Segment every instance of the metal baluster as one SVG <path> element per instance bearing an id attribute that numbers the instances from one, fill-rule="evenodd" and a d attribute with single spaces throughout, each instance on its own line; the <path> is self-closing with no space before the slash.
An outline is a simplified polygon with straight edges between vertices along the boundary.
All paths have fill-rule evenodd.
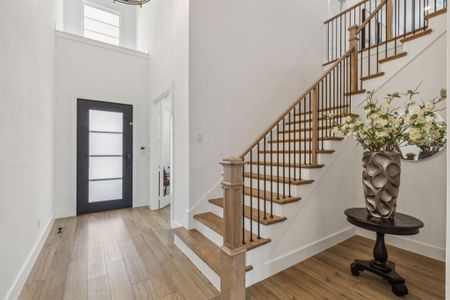
<path id="1" fill-rule="evenodd" d="M 368 24 L 368 52 L 367 59 L 368 67 L 367 76 L 370 76 L 371 74 L 370 70 L 371 64 L 371 32 L 371 28 L 372 20 L 370 20 Z"/>
<path id="2" fill-rule="evenodd" d="M 266 158 L 267 153 L 266 150 L 266 134 L 264 137 L 264 153 L 263 165 L 264 175 L 264 220 L 266 220 L 266 200 L 268 199 L 267 197 L 266 180 L 267 182 L 266 173 L 267 169 Z M 270 155 L 272 155 L 271 153 Z"/>
<path id="3" fill-rule="evenodd" d="M 253 188 L 252 190 L 253 184 L 252 176 L 253 174 L 253 158 L 252 160 L 253 152 L 253 148 L 250 153 L 250 191 L 249 195 L 250 199 L 250 242 L 253 242 Z M 259 153 L 256 154 L 259 156 Z"/>
<path id="4" fill-rule="evenodd" d="M 406 28 L 406 0 L 404 0 L 404 5 L 403 10 L 404 8 L 404 13 L 403 17 L 404 25 L 403 32 L 405 38 L 406 36 L 406 31 L 407 33 Z"/>
<path id="5" fill-rule="evenodd" d="M 289 165 L 288 172 L 288 176 L 287 181 L 285 177 L 283 180 L 285 186 L 286 184 L 286 180 L 289 185 L 288 188 L 288 194 L 290 198 L 291 196 L 291 186 L 290 182 L 291 178 L 291 154 L 292 156 L 291 147 L 291 136 L 292 132 L 291 127 L 291 112 L 290 110 L 288 115 L 289 133 L 289 143 L 288 150 L 289 154 L 288 159 L 288 167 Z M 294 155 L 295 157 L 295 152 Z"/>
<path id="6" fill-rule="evenodd" d="M 326 27 L 327 37 L 327 62 L 331 61 L 330 60 L 330 36 L 329 32 L 330 30 L 330 26 L 328 22 L 327 24 L 327 29 Z"/>
<path id="7" fill-rule="evenodd" d="M 340 44 L 340 48 L 339 57 L 342 56 L 342 17 L 339 17 L 340 23 L 339 21 L 340 25 L 339 40 Z"/>
<path id="8" fill-rule="evenodd" d="M 309 164 L 312 164 L 312 135 L 313 137 L 312 129 L 313 131 L 312 125 L 312 121 L 313 115 L 311 102 L 312 102 L 311 92 L 309 92 L 308 95 L 308 99 L 309 111 L 311 112 L 310 117 L 308 120 L 309 126 L 308 125 L 309 131 L 310 142 L 309 149 Z"/>
<path id="9" fill-rule="evenodd" d="M 306 154 L 307 144 L 306 132 L 307 134 L 306 127 L 306 117 L 311 116 L 311 115 L 312 114 L 308 113 L 306 105 L 306 96 L 302 99 L 303 101 L 303 122 L 304 120 L 303 125 L 304 129 L 303 134 L 304 140 L 303 159 L 303 163 L 307 163 L 306 157 L 307 153 Z"/>
<path id="10" fill-rule="evenodd" d="M 270 145 L 270 180 L 271 178 L 270 185 L 271 186 L 270 193 L 270 209 L 271 213 L 270 214 L 271 218 L 273 218 L 273 166 L 274 168 L 273 159 L 273 150 L 272 152 L 273 144 L 273 128 L 270 132 L 270 139 L 272 142 Z M 277 138 L 277 142 L 279 142 L 278 140 Z"/>
<path id="11" fill-rule="evenodd" d="M 323 140 L 324 132 L 324 113 L 322 109 L 323 107 L 323 80 L 321 80 L 318 85 L 318 107 L 319 115 L 321 116 L 320 123 L 321 124 L 320 127 L 321 127 L 320 131 L 321 133 L 319 139 L 320 137 L 320 149 L 323 150 L 324 148 L 324 138 Z M 321 114 L 319 113 L 322 112 Z"/>
<path id="12" fill-rule="evenodd" d="M 277 171 L 277 178 L 279 178 L 279 174 L 280 162 L 279 158 L 280 150 L 280 138 L 279 121 L 277 124 L 277 133 L 278 137 L 277 150 L 277 154 L 276 152 L 277 158 L 277 164 L 278 162 Z M 279 182 L 277 179 L 277 199 L 279 199 L 279 194 L 280 196 L 279 189 Z M 284 133 L 281 140 L 284 144 Z M 273 155 L 273 154 L 274 153 L 270 154 Z"/>
<path id="13" fill-rule="evenodd" d="M 242 196 L 242 241 L 245 246 L 245 194 L 243 191 Z M 242 182 L 245 182 L 245 163 L 242 167 Z"/>
<path id="14" fill-rule="evenodd" d="M 285 144 L 283 141 L 283 165 L 287 164 L 286 163 L 286 153 Z M 283 135 L 284 137 L 286 133 L 285 118 L 284 116 L 282 120 Z M 283 189 L 283 197 L 284 199 L 286 195 L 285 190 L 285 184 L 282 185 Z M 282 171 L 283 180 L 285 177 L 285 167 L 283 167 L 283 173 Z M 280 177 L 277 177 L 278 181 L 280 182 Z M 286 141 L 286 139 L 283 140 Z"/>
<path id="15" fill-rule="evenodd" d="M 297 107 L 297 103 L 294 107 L 294 118 L 295 122 L 294 131 L 294 153 L 297 153 L 297 141 L 300 142 L 300 140 L 301 139 L 297 138 L 298 131 L 297 132 L 297 123 L 298 125 L 298 130 L 301 130 L 300 129 L 300 125 L 301 123 L 300 118 L 300 114 L 298 124 L 297 121 L 297 117 L 296 119 L 297 113 L 296 114 Z M 297 157 L 298 156 L 294 155 L 294 180 L 298 179 L 297 178 Z M 301 174 L 300 172 L 299 177 L 301 180 Z M 300 157 L 300 151 L 299 154 L 299 160 L 301 160 Z"/>
<path id="16" fill-rule="evenodd" d="M 257 238 L 260 239 L 260 198 L 261 200 L 260 193 L 260 183 L 262 176 L 261 178 L 260 167 L 260 142 L 258 142 L 257 147 L 257 154 L 258 152 L 257 159 L 257 177 L 256 175 L 257 181 L 257 209 L 258 213 L 257 218 Z M 264 158 L 266 155 L 266 153 L 264 153 Z M 252 177 L 251 175 L 251 180 L 253 180 Z"/>
<path id="17" fill-rule="evenodd" d="M 394 36 L 394 55 L 397 55 L 397 38 L 399 34 L 399 27 L 398 29 L 399 23 L 398 25 L 399 6 L 398 4 L 399 0 L 395 0 L 395 6 L 394 23 L 394 31 L 395 29 Z"/>

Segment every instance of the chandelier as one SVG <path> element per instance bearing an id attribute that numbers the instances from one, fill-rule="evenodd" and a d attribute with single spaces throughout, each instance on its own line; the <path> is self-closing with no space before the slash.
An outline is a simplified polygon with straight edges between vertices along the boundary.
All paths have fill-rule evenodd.
<path id="1" fill-rule="evenodd" d="M 142 7 L 142 5 L 150 1 L 151 0 L 113 0 L 114 3 L 117 2 L 126 4 L 131 5 L 140 5 L 138 6 Z"/>

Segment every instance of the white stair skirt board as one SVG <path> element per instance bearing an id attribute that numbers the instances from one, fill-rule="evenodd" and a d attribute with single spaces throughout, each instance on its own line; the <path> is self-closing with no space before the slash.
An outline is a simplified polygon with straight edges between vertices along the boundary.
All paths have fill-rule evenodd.
<path id="1" fill-rule="evenodd" d="M 385 239 L 387 244 L 409 251 L 428 257 L 441 261 L 445 262 L 445 254 L 446 250 L 423 242 L 414 240 L 411 238 L 400 236 L 386 235 Z M 356 234 L 373 240 L 375 241 L 376 237 L 375 233 L 359 228 L 356 229 Z"/>
<path id="2" fill-rule="evenodd" d="M 24 263 L 18 274 L 11 287 L 7 293 L 5 299 L 16 299 L 18 298 L 23 287 L 42 249 L 53 226 L 55 218 L 54 220 L 53 216 L 47 223 L 45 228 L 37 240 L 34 246 L 31 250 Z"/>
<path id="3" fill-rule="evenodd" d="M 180 239 L 175 235 L 174 238 L 175 244 L 189 259 L 201 272 L 211 283 L 216 289 L 220 291 L 220 279 L 219 275 L 214 272 L 200 257 L 196 254 Z"/>

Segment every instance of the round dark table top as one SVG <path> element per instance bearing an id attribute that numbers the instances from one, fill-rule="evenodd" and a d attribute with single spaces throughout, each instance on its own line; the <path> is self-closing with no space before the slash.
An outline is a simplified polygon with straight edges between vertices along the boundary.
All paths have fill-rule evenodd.
<path id="1" fill-rule="evenodd" d="M 390 234 L 397 235 L 413 235 L 418 233 L 420 228 L 424 227 L 424 223 L 418 219 L 408 215 L 396 212 L 393 219 L 385 219 L 375 218 L 370 216 L 366 208 L 351 208 L 344 211 L 349 222 L 354 225 L 362 228 L 380 233 Z"/>

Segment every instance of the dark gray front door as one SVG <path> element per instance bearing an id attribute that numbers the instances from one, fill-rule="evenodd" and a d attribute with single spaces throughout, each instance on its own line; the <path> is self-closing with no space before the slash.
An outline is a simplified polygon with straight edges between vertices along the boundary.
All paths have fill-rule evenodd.
<path id="1" fill-rule="evenodd" d="M 133 169 L 132 144 L 132 106 L 128 105 L 115 103 L 78 99 L 77 132 L 77 214 L 131 207 L 132 203 L 132 173 Z"/>

